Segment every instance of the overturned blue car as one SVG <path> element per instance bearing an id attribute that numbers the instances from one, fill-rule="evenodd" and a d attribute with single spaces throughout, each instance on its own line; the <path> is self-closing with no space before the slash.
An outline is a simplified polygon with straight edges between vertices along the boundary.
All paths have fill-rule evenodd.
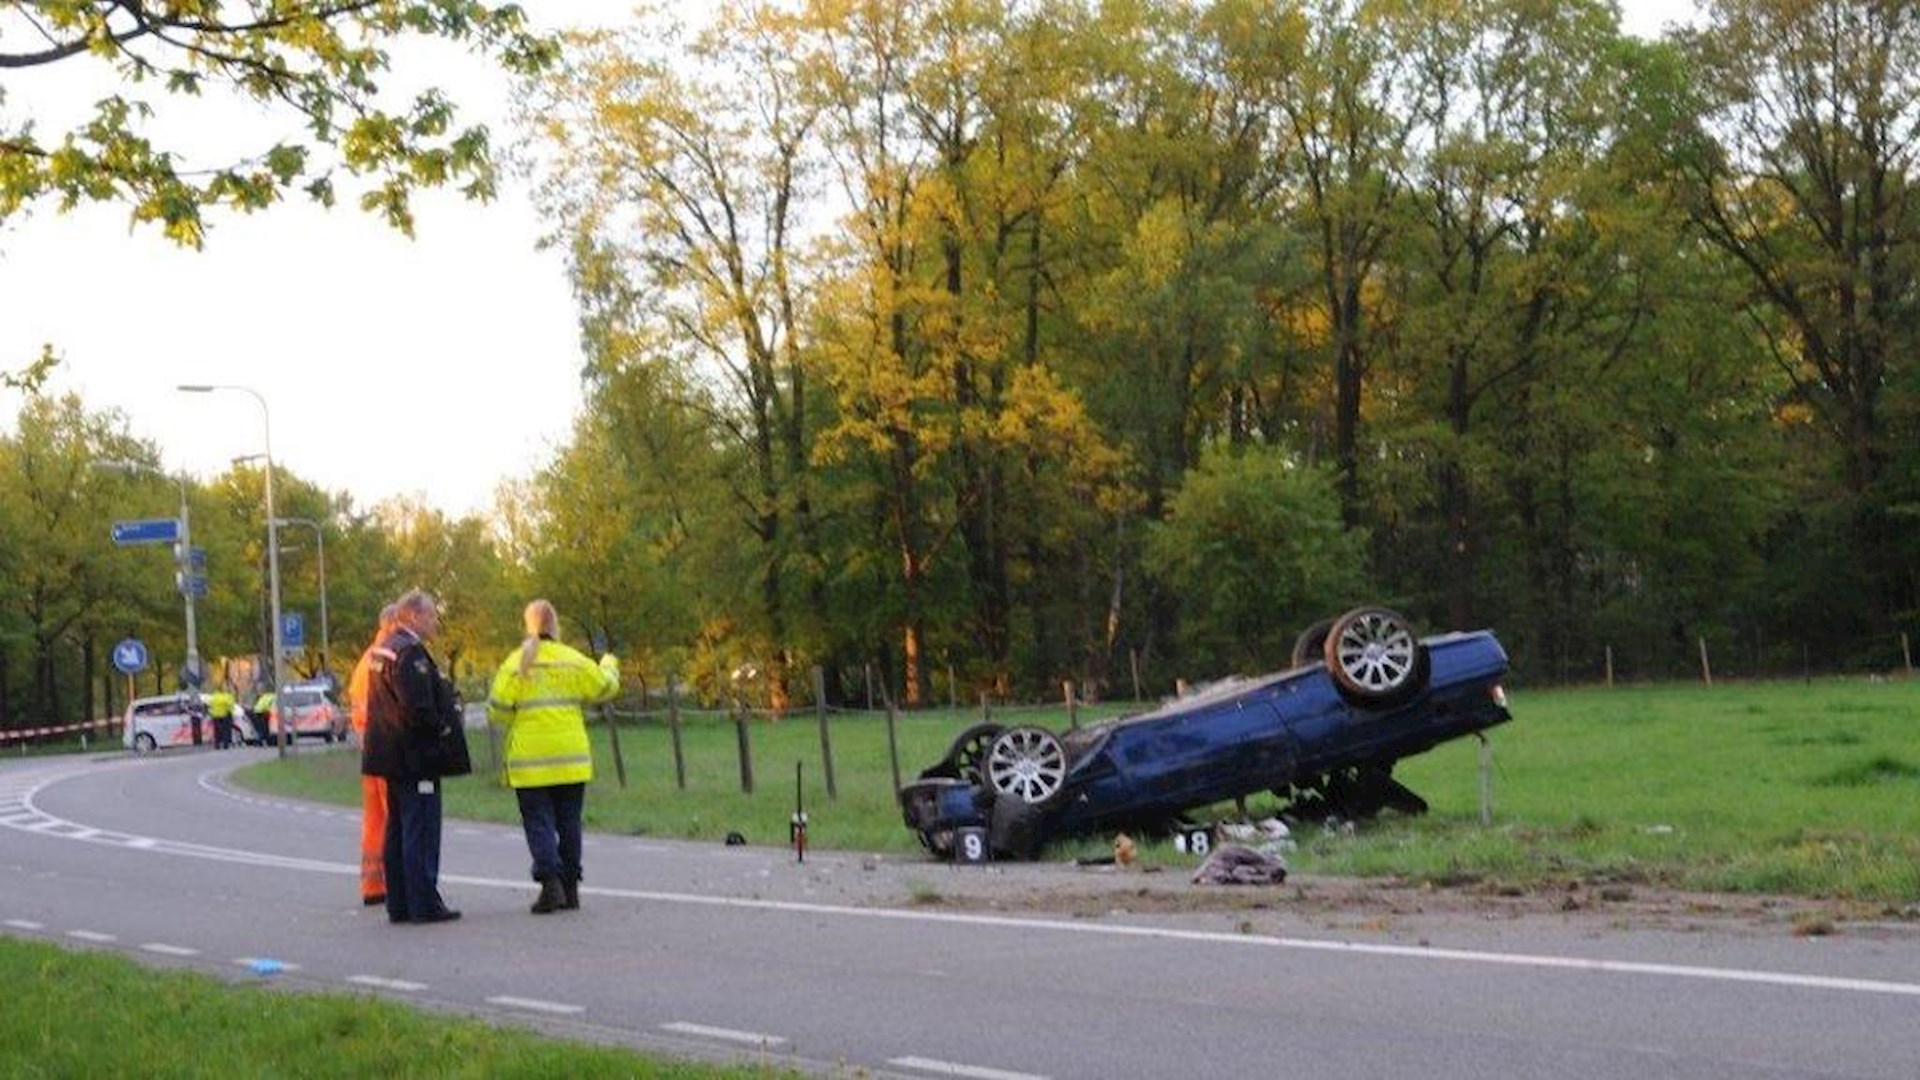
<path id="1" fill-rule="evenodd" d="M 898 792 L 906 823 L 934 855 L 952 858 L 960 829 L 980 828 L 996 858 L 1031 858 L 1052 838 L 1117 829 L 1147 831 L 1176 829 L 1190 810 L 1270 791 L 1286 803 L 1281 813 L 1299 819 L 1372 817 L 1385 808 L 1418 815 L 1427 803 L 1391 776 L 1398 760 L 1510 720 L 1501 680 L 1508 668 L 1507 655 L 1491 631 L 1463 632 L 1420 638 L 1403 616 L 1383 607 L 1362 607 L 1308 628 L 1296 642 L 1290 669 L 1259 678 L 1232 678 L 1144 713 L 1058 733 L 1037 726 L 976 725 L 959 734 L 943 758 Z"/>

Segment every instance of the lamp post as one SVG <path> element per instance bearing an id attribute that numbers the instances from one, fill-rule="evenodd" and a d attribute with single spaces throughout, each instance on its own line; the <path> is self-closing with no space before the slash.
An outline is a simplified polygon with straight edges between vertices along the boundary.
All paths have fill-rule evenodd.
<path id="1" fill-rule="evenodd" d="M 183 384 L 176 387 L 179 391 L 191 393 L 209 393 L 222 390 L 241 392 L 253 397 L 262 409 L 265 456 L 265 494 L 268 531 L 267 544 L 269 563 L 269 592 L 271 621 L 271 655 L 272 688 L 277 700 L 282 684 L 282 662 L 283 658 L 277 528 L 275 516 L 271 443 L 270 413 L 265 398 L 253 388 L 230 384 Z M 282 725 L 277 745 L 279 756 L 285 757 L 288 751 L 289 733 L 286 725 Z"/>
<path id="2" fill-rule="evenodd" d="M 181 572 L 177 582 L 184 601 L 185 654 L 182 672 L 184 681 L 197 690 L 201 680 L 201 663 L 197 645 L 197 627 L 193 592 L 190 585 L 192 551 L 187 479 L 183 471 L 170 477 L 178 483 L 180 496 L 179 515 L 180 534 L 177 564 Z M 166 473 L 159 469 L 136 461 L 108 459 L 93 461 L 94 468 L 127 474 L 142 474 L 166 477 Z"/>
<path id="3" fill-rule="evenodd" d="M 317 548 L 321 630 L 320 669 L 330 676 L 328 661 L 330 653 L 330 639 L 324 545 L 324 531 L 320 523 L 310 519 L 300 518 L 280 518 L 277 523 L 282 527 L 299 526 L 314 530 Z"/>

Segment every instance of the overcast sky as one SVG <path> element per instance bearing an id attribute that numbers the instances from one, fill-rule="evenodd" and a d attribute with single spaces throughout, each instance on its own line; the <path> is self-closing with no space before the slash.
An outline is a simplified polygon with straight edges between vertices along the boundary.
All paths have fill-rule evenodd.
<path id="1" fill-rule="evenodd" d="M 263 447 L 262 409 L 246 394 L 187 395 L 173 389 L 180 383 L 233 383 L 256 389 L 268 401 L 275 463 L 365 506 L 410 493 L 453 514 L 486 510 L 500 481 L 525 476 L 566 440 L 580 397 L 578 331 L 561 258 L 534 250 L 541 228 L 523 186 L 505 177 L 499 199 L 483 206 L 437 192 L 416 197 L 417 235 L 411 241 L 346 201 L 329 213 L 296 199 L 253 217 L 211 216 L 205 251 L 179 250 L 152 227 L 129 229 L 124 206 L 87 207 L 63 216 L 45 206 L 0 230 L 0 369 L 18 370 L 50 342 L 63 360 L 53 388 L 78 391 L 91 409 L 119 408 L 135 434 L 158 443 L 166 467 L 208 477 Z M 59 64 L 7 74 L 5 116 L 34 115 L 44 133 L 61 130 L 112 87 L 74 77 L 81 65 Z M 499 71 L 451 49 L 435 49 L 414 66 L 459 103 L 463 121 L 488 123 L 503 140 L 508 86 Z M 610 23 L 630 9 L 626 0 L 522 0 L 537 20 Z M 1624 4 L 1627 30 L 1648 35 L 1690 10 L 1688 4 L 1634 0 Z M 0 421 L 10 429 L 20 397 L 0 389 Z M 216 113 L 218 124 L 252 122 L 243 112 Z M 200 102 L 193 122 L 210 123 Z"/>

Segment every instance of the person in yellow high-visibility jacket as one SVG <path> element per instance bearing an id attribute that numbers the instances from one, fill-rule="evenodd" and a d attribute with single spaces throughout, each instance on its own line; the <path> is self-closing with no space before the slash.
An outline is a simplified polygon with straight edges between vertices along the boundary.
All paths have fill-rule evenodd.
<path id="1" fill-rule="evenodd" d="M 530 910 L 536 914 L 579 907 L 578 886 L 581 876 L 582 826 L 585 786 L 592 777 L 592 760 L 583 707 L 611 699 L 620 688 L 617 660 L 609 653 L 596 662 L 558 640 L 558 616 L 551 602 L 538 598 L 527 605 L 523 618 L 526 638 L 501 664 L 492 683 L 488 704 L 489 723 L 504 730 L 503 761 L 507 782 L 515 790 L 533 866 L 532 873 L 542 890 Z"/>
<path id="2" fill-rule="evenodd" d="M 365 906 L 382 905 L 386 898 L 384 840 L 387 823 L 386 778 L 362 774 L 362 833 L 360 847 L 360 892 Z M 350 677 L 348 688 L 351 728 L 363 746 L 368 716 L 368 698 L 371 657 L 382 641 L 395 630 L 397 606 L 389 603 L 380 613 L 378 627 L 372 642 L 359 659 Z"/>
<path id="3" fill-rule="evenodd" d="M 232 748 L 235 729 L 234 717 L 237 706 L 236 696 L 223 687 L 208 694 L 206 700 L 208 712 L 214 723 L 214 743 L 217 749 Z"/>

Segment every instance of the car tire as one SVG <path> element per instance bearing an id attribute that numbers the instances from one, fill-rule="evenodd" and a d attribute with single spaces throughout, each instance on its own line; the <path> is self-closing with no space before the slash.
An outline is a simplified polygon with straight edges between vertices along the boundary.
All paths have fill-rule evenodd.
<path id="1" fill-rule="evenodd" d="M 1310 625 L 1296 638 L 1290 658 L 1291 667 L 1298 668 L 1324 659 L 1325 643 L 1334 621 L 1333 619 L 1323 619 Z"/>
<path id="2" fill-rule="evenodd" d="M 1028 802 L 1015 794 L 997 794 L 994 800 L 988 831 L 990 850 L 996 858 L 1029 860 L 1037 857 L 1044 840 L 1045 808 Z"/>
<path id="3" fill-rule="evenodd" d="M 157 747 L 157 742 L 151 734 L 144 732 L 136 733 L 131 746 L 135 753 L 143 755 L 154 751 Z"/>
<path id="4" fill-rule="evenodd" d="M 1400 704 L 1425 688 L 1431 660 L 1407 618 L 1385 607 L 1369 606 L 1351 610 L 1333 621 L 1322 648 L 1327 670 L 1343 697 L 1356 704 L 1377 708 Z"/>
<path id="5" fill-rule="evenodd" d="M 996 796 L 1013 796 L 1033 806 L 1043 806 L 1057 798 L 1064 787 L 1068 768 L 1067 754 L 1059 738 L 1047 729 L 1030 726 L 1019 726 L 1005 730 L 993 739 L 983 765 L 987 784 Z"/>
<path id="6" fill-rule="evenodd" d="M 993 742 L 1005 728 L 1000 724 L 985 723 L 970 726 L 955 737 L 938 763 L 922 772 L 921 779 L 944 777 L 964 780 L 977 784 L 985 784 L 984 763 Z"/>

